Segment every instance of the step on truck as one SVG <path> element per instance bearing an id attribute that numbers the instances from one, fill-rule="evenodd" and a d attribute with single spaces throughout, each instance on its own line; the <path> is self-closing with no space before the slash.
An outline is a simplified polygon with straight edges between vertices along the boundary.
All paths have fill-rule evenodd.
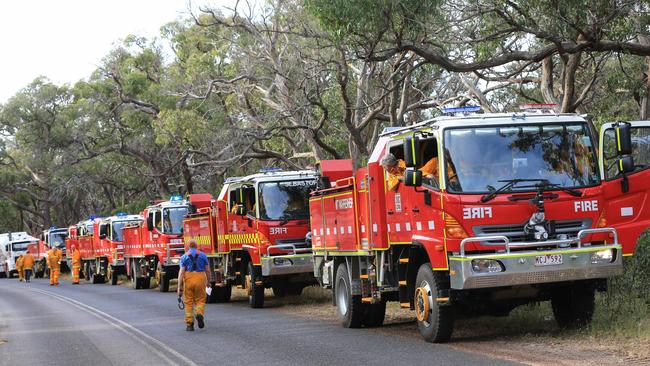
<path id="1" fill-rule="evenodd" d="M 143 222 L 125 225 L 123 229 L 124 260 L 126 267 L 126 273 L 132 283 L 133 289 L 148 289 L 152 278 L 156 278 L 160 292 L 168 292 L 170 281 L 178 276 L 180 258 L 184 252 L 183 233 L 183 219 L 188 212 L 188 202 L 180 196 L 173 196 L 167 201 L 152 201 L 150 205 L 142 211 Z"/>
<path id="2" fill-rule="evenodd" d="M 47 252 L 51 246 L 52 246 L 62 251 L 64 259 L 67 253 L 65 241 L 68 235 L 68 230 L 65 228 L 58 228 L 53 226 L 48 229 L 43 231 L 40 236 L 38 244 L 30 245 L 30 252 L 35 256 L 35 270 L 34 274 L 35 278 L 43 278 L 50 275 L 47 271 Z M 62 263 L 61 271 L 63 272 L 67 270 Z"/>
<path id="3" fill-rule="evenodd" d="M 184 219 L 185 244 L 194 239 L 199 248 L 208 255 L 213 273 L 211 294 L 208 302 L 229 302 L 233 285 L 247 291 L 250 307 L 261 308 L 264 304 L 264 288 L 272 288 L 275 296 L 299 295 L 305 287 L 316 283 L 313 274 L 311 249 L 305 238 L 309 231 L 309 193 L 317 184 L 315 171 L 283 171 L 268 169 L 260 173 L 244 177 L 227 178 L 216 200 L 200 196 L 200 200 L 189 199 L 197 210 Z"/>
<path id="4" fill-rule="evenodd" d="M 315 275 L 323 286 L 332 289 L 338 315 L 345 327 L 378 326 L 383 323 L 387 301 L 398 301 L 402 307 L 415 310 L 418 330 L 424 339 L 431 342 L 445 342 L 451 338 L 455 316 L 490 315 L 505 316 L 515 307 L 532 302 L 550 300 L 557 323 L 561 326 L 580 326 L 590 322 L 594 309 L 594 292 L 606 290 L 608 278 L 622 274 L 622 257 L 633 255 L 640 234 L 650 226 L 650 208 L 647 203 L 650 186 L 649 122 L 615 123 L 604 125 L 598 138 L 590 122 L 575 114 L 558 114 L 542 106 L 520 114 L 474 114 L 466 109 L 447 111 L 458 115 L 440 117 L 407 127 L 387 130 L 381 135 L 367 165 L 341 179 L 324 167 L 321 174 L 332 183 L 313 193 L 310 202 Z M 385 170 L 380 163 L 387 153 L 402 161 L 401 168 Z M 391 179 L 398 184 L 389 189 Z"/>

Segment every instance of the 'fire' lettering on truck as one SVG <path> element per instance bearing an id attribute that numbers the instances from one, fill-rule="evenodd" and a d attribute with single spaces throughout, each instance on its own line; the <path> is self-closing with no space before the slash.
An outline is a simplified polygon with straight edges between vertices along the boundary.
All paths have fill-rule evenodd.
<path id="1" fill-rule="evenodd" d="M 491 218 L 493 217 L 492 208 L 490 207 L 463 207 L 463 219 L 478 219 Z"/>
<path id="2" fill-rule="evenodd" d="M 575 201 L 574 204 L 574 208 L 575 212 L 593 212 L 598 211 L 598 201 L 596 200 L 590 200 L 588 201 Z"/>

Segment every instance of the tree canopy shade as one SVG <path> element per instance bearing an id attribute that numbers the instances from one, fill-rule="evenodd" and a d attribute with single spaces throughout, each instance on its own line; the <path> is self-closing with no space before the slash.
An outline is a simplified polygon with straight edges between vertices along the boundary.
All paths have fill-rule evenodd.
<path id="1" fill-rule="evenodd" d="M 116 45 L 89 77 L 72 85 L 56 85 L 40 76 L 0 107 L 0 231 L 68 225 L 91 214 L 104 215 L 119 211 L 137 212 L 152 198 L 187 192 L 217 191 L 224 177 L 252 173 L 263 167 L 304 168 L 321 159 L 351 157 L 357 167 L 364 164 L 384 127 L 408 125 L 439 114 L 440 107 L 479 104 L 486 111 L 514 110 L 520 104 L 532 102 L 557 103 L 559 111 L 589 113 L 595 122 L 647 118 L 650 109 L 648 72 L 650 64 L 649 1 L 559 1 L 361 0 L 357 1 L 275 0 L 262 3 L 240 1 L 232 10 L 206 7 L 186 19 L 162 25 L 160 36 L 151 40 L 133 34 Z"/>

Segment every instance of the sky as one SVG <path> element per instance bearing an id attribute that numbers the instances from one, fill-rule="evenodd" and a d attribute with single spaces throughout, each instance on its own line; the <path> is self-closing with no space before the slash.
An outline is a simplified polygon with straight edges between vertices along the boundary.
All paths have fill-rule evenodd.
<path id="1" fill-rule="evenodd" d="M 0 104 L 4 103 L 38 76 L 45 76 L 56 84 L 73 84 L 80 79 L 89 77 L 101 61 L 120 40 L 131 34 L 152 37 L 159 35 L 159 28 L 169 22 L 189 16 L 188 0 L 0 0 Z M 194 10 L 201 5 L 215 5 L 225 0 L 192 0 L 191 5 Z"/>

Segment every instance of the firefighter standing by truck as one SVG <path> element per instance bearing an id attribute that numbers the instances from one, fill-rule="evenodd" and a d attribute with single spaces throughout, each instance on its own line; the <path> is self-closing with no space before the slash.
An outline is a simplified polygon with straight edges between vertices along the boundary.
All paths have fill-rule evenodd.
<path id="1" fill-rule="evenodd" d="M 60 272 L 60 267 L 62 256 L 62 251 L 53 246 L 47 253 L 47 263 L 50 270 L 50 286 L 59 285 L 59 281 L 58 280 Z"/>
<path id="2" fill-rule="evenodd" d="M 35 262 L 33 255 L 31 254 L 29 250 L 27 250 L 22 259 L 23 271 L 23 275 L 27 283 L 28 282 L 29 284 L 33 270 L 33 269 Z"/>
<path id="3" fill-rule="evenodd" d="M 72 268 L 73 280 L 72 284 L 79 284 L 79 278 L 81 266 L 81 254 L 79 250 L 74 245 L 71 246 L 72 254 Z"/>
<path id="4" fill-rule="evenodd" d="M 204 308 L 206 300 L 206 286 L 211 275 L 207 257 L 204 253 L 197 250 L 197 244 L 195 240 L 191 240 L 188 244 L 190 249 L 181 257 L 177 293 L 179 298 L 184 294 L 185 315 L 185 319 L 187 326 L 186 331 L 194 331 L 194 322 L 193 309 L 196 314 L 195 315 L 199 328 L 204 328 Z"/>
<path id="5" fill-rule="evenodd" d="M 21 282 L 22 282 L 24 277 L 23 266 L 23 257 L 21 254 L 16 260 L 16 269 L 18 273 L 20 283 Z"/>

